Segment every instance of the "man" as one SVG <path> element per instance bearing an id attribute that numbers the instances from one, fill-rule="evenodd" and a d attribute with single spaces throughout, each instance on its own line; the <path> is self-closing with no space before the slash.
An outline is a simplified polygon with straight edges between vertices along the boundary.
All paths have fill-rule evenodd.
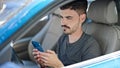
<path id="1" fill-rule="evenodd" d="M 60 6 L 61 11 L 60 15 L 61 19 L 61 25 L 63 29 L 64 33 L 60 38 L 55 48 L 54 47 L 54 51 L 50 50 L 47 50 L 47 51 L 43 53 L 44 52 L 40 52 L 36 49 L 34 49 L 33 52 L 34 57 L 37 61 L 37 62 L 43 66 L 49 66 L 55 68 L 61 68 L 61 67 L 76 63 L 89 59 L 96 57 L 101 55 L 101 51 L 99 46 L 95 39 L 89 35 L 85 34 L 82 29 L 82 25 L 86 19 L 86 13 L 87 5 L 87 1 L 83 0 L 84 1 L 80 0 L 76 0 L 72 2 L 65 5 L 61 7 Z"/>

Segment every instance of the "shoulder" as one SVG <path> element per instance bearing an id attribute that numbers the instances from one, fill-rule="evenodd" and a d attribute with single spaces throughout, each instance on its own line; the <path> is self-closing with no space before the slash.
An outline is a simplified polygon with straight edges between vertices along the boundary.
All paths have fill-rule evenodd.
<path id="1" fill-rule="evenodd" d="M 87 39 L 85 42 L 84 48 L 83 49 L 83 53 L 85 54 L 89 54 L 87 55 L 91 54 L 93 56 L 97 56 L 101 55 L 101 48 L 99 44 L 95 38 L 91 35 L 85 34 L 86 35 L 86 39 Z"/>
<path id="2" fill-rule="evenodd" d="M 85 37 L 87 40 L 87 42 L 97 42 L 95 38 L 91 35 L 84 33 Z"/>
<path id="3" fill-rule="evenodd" d="M 92 47 L 96 46 L 100 46 L 99 45 L 96 39 L 91 35 L 85 33 L 85 37 L 86 41 L 85 40 L 86 43 L 85 44 L 89 47 L 94 46 Z"/>

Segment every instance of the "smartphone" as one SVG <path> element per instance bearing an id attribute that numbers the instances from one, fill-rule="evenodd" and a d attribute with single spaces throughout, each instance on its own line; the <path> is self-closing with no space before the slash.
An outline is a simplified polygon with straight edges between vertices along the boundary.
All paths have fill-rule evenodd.
<path id="1" fill-rule="evenodd" d="M 41 47 L 43 46 L 39 45 L 41 44 L 35 41 L 32 41 L 32 46 L 33 44 L 34 48 L 38 49 L 40 52 L 44 52 L 43 48 Z"/>

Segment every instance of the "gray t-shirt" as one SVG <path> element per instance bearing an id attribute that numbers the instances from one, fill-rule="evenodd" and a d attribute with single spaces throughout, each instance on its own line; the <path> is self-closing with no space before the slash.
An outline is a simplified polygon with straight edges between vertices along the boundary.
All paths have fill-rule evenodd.
<path id="1" fill-rule="evenodd" d="M 89 59 L 96 57 L 101 55 L 101 50 L 96 40 L 91 36 L 87 34 L 83 33 L 80 39 L 77 41 L 73 43 L 69 43 L 68 35 L 64 34 L 61 36 L 56 46 L 55 47 L 54 51 L 55 49 L 55 51 L 58 55 L 58 57 L 62 62 L 65 66 L 76 63 Z"/>

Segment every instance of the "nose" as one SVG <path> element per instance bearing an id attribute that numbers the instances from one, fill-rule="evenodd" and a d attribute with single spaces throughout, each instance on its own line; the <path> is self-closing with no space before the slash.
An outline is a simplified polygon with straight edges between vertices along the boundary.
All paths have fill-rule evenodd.
<path id="1" fill-rule="evenodd" d="M 65 18 L 61 18 L 61 25 L 66 25 L 66 22 Z"/>

